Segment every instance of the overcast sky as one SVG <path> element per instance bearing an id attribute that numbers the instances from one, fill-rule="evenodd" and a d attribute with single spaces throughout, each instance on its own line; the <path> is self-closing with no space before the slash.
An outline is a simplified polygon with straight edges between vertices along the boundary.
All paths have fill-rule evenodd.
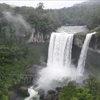
<path id="1" fill-rule="evenodd" d="M 38 0 L 0 0 L 0 3 L 6 3 L 11 5 L 20 6 L 29 6 L 36 7 L 39 2 L 43 2 L 45 7 L 45 9 L 49 9 L 49 8 L 53 9 L 57 8 L 56 9 L 60 8 L 73 6 L 74 4 L 79 3 L 86 1 L 87 0 L 40 0 L 42 1 Z"/>

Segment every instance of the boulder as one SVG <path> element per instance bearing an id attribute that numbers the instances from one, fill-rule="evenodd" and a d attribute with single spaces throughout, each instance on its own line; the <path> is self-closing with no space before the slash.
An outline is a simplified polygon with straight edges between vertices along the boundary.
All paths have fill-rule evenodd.
<path id="1" fill-rule="evenodd" d="M 9 100 L 16 100 L 16 99 L 18 95 L 15 91 L 9 91 Z"/>
<path id="2" fill-rule="evenodd" d="M 44 98 L 44 100 L 53 100 L 55 98 L 55 94 L 46 94 Z"/>
<path id="3" fill-rule="evenodd" d="M 19 91 L 21 95 L 25 96 L 26 97 L 30 96 L 29 95 L 28 90 L 27 88 L 22 86 L 23 87 L 20 87 Z"/>
<path id="4" fill-rule="evenodd" d="M 39 89 L 38 92 L 38 93 L 40 96 L 40 100 L 44 100 L 44 96 L 45 94 L 43 89 Z"/>
<path id="5" fill-rule="evenodd" d="M 56 90 L 57 88 L 57 91 L 51 90 L 48 91 L 44 98 L 44 100 L 58 100 L 59 92 L 56 92 L 60 90 L 60 86 L 59 89 L 57 86 Z"/>
<path id="6" fill-rule="evenodd" d="M 56 87 L 56 91 L 59 92 L 60 92 L 62 88 L 60 87 Z"/>
<path id="7" fill-rule="evenodd" d="M 21 97 L 17 97 L 17 99 L 15 100 L 23 100 L 23 98 Z"/>
<path id="8" fill-rule="evenodd" d="M 49 94 L 55 94 L 57 92 L 53 90 L 49 90 L 48 93 Z"/>

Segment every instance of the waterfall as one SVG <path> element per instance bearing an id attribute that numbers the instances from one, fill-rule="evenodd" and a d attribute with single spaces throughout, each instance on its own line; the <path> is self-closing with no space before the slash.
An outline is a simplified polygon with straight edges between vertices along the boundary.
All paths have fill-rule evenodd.
<path id="1" fill-rule="evenodd" d="M 78 62 L 77 68 L 78 72 L 79 75 L 83 75 L 84 71 L 85 64 L 86 60 L 87 53 L 90 41 L 93 34 L 95 34 L 95 32 L 87 34 L 82 48 Z"/>
<path id="2" fill-rule="evenodd" d="M 52 32 L 49 46 L 48 59 L 48 63 L 47 64 L 48 66 L 52 64 L 58 64 L 62 66 L 70 66 L 71 62 L 71 51 L 72 47 L 73 37 L 74 34 L 60 33 L 53 33 Z"/>
<path id="3" fill-rule="evenodd" d="M 40 75 L 40 76 L 37 81 L 36 83 L 37 87 L 34 88 L 34 91 L 33 89 L 34 85 L 33 87 L 28 89 L 30 94 L 30 96 L 29 97 L 24 99 L 25 100 L 32 100 L 33 97 L 38 97 L 37 92 L 40 89 L 42 89 L 46 91 L 51 90 L 56 88 L 54 87 L 58 87 L 60 86 L 60 87 L 67 84 L 65 83 L 69 80 L 76 80 L 76 82 L 78 77 L 80 80 L 80 75 L 83 75 L 85 63 L 87 53 L 89 44 L 91 39 L 92 35 L 96 33 L 94 32 L 95 33 L 90 33 L 86 35 L 86 38 L 83 45 L 79 59 L 78 63 L 77 68 L 71 64 L 71 58 L 72 50 L 73 38 L 74 34 L 70 34 L 63 32 L 53 32 L 51 35 L 49 46 L 48 53 L 47 67 L 44 68 L 40 70 L 38 74 Z M 60 85 L 59 84 L 60 82 Z M 65 84 L 62 84 L 63 83 Z"/>
<path id="4" fill-rule="evenodd" d="M 62 82 L 63 79 L 66 78 L 74 76 L 73 74 L 72 76 L 71 61 L 71 56 L 72 52 L 71 54 L 72 49 L 73 39 L 74 34 L 62 33 L 54 33 L 54 31 L 51 35 L 51 37 L 49 45 L 48 58 L 47 67 L 42 69 L 39 73 L 40 74 L 40 78 L 37 81 L 38 88 L 42 88 L 46 90 L 47 88 L 47 90 L 51 89 L 55 89 L 54 88 L 56 85 L 57 87 L 56 80 L 58 84 L 58 81 L 61 82 Z"/>

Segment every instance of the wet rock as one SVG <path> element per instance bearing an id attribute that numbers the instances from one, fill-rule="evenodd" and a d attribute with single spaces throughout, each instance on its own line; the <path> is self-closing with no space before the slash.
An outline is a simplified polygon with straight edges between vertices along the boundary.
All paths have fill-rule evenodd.
<path id="1" fill-rule="evenodd" d="M 60 92 L 62 88 L 60 87 L 56 87 L 56 91 L 59 92 Z"/>
<path id="2" fill-rule="evenodd" d="M 49 90 L 48 93 L 49 94 L 55 94 L 57 92 L 53 90 Z"/>
<path id="3" fill-rule="evenodd" d="M 55 94 L 46 94 L 46 97 L 45 95 L 44 100 L 53 100 L 55 98 Z"/>
<path id="4" fill-rule="evenodd" d="M 18 95 L 15 93 L 17 92 L 11 91 L 9 93 L 9 100 L 16 100 L 16 99 Z"/>
<path id="5" fill-rule="evenodd" d="M 39 89 L 38 92 L 39 96 L 40 95 L 44 94 L 44 90 L 43 89 Z"/>
<path id="6" fill-rule="evenodd" d="M 23 100 L 23 98 L 21 97 L 17 97 L 17 99 L 15 100 Z"/>
<path id="7" fill-rule="evenodd" d="M 40 100 L 44 100 L 44 96 L 45 94 L 43 89 L 39 89 L 38 92 L 38 93 L 40 96 Z"/>
<path id="8" fill-rule="evenodd" d="M 20 87 L 19 91 L 21 95 L 25 96 L 25 97 L 29 96 L 28 89 L 25 87 Z"/>
<path id="9" fill-rule="evenodd" d="M 52 90 L 49 90 L 46 95 L 45 94 L 44 100 L 54 100 L 54 99 L 56 95 L 56 91 Z"/>

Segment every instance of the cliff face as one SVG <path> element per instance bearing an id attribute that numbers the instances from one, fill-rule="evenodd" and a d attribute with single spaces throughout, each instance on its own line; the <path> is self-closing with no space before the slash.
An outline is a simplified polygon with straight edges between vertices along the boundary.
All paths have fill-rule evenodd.
<path id="1" fill-rule="evenodd" d="M 91 39 L 91 41 L 89 47 L 94 50 L 97 51 L 99 51 L 100 49 L 100 35 L 97 34 L 99 33 L 95 34 L 94 34 Z M 86 33 L 78 33 L 74 35 L 74 39 L 73 44 L 77 45 L 78 47 L 82 47 L 83 44 L 86 36 Z"/>
<path id="2" fill-rule="evenodd" d="M 96 51 L 92 49 L 93 50 L 89 49 L 87 54 L 85 68 L 85 72 L 89 72 L 88 73 L 93 75 L 100 76 L 100 53 L 99 53 Z M 77 65 L 77 63 L 80 55 L 81 49 L 81 47 L 79 47 L 74 44 L 73 43 L 72 54 L 72 60 L 76 67 Z"/>
<path id="3" fill-rule="evenodd" d="M 93 35 L 90 42 L 89 49 L 87 55 L 85 67 L 85 70 L 90 74 L 97 75 L 95 76 L 100 76 L 99 72 L 100 74 L 100 35 L 99 37 L 98 33 L 94 35 Z M 77 64 L 81 50 L 82 47 L 86 36 L 86 34 L 80 33 L 79 34 L 75 34 L 73 43 L 72 54 L 73 63 L 77 66 Z"/>
<path id="4" fill-rule="evenodd" d="M 49 35 L 45 37 L 44 38 L 42 34 L 41 36 L 39 32 L 37 35 L 32 34 L 32 35 L 28 41 L 28 43 L 44 43 L 49 42 L 50 39 L 50 35 Z M 83 31 L 85 32 L 81 32 L 74 35 L 74 37 L 73 44 L 78 45 L 76 46 L 82 47 L 83 44 L 87 33 L 89 32 L 87 31 Z M 95 50 L 100 50 L 100 37 L 99 33 L 96 33 L 96 34 L 92 36 L 91 40 L 90 45 L 89 47 Z"/>
<path id="5" fill-rule="evenodd" d="M 85 69 L 89 71 L 87 72 L 95 73 L 97 75 L 99 74 L 100 66 L 100 52 L 97 51 L 100 51 L 100 36 L 99 38 L 98 34 L 94 34 L 96 35 L 93 35 L 91 40 L 87 56 L 86 62 Z M 74 37 L 72 49 L 72 58 L 73 62 L 77 67 L 77 62 L 79 58 L 81 50 L 82 47 L 86 36 L 86 33 L 78 33 L 74 35 Z M 39 49 L 41 46 L 42 50 L 40 49 L 42 57 L 45 58 L 45 63 L 47 60 L 47 56 L 48 56 L 47 54 L 48 50 L 48 46 L 49 44 L 47 42 L 39 43 L 40 42 L 36 43 L 28 44 L 28 46 L 29 44 L 32 49 L 33 45 L 35 49 Z"/>

